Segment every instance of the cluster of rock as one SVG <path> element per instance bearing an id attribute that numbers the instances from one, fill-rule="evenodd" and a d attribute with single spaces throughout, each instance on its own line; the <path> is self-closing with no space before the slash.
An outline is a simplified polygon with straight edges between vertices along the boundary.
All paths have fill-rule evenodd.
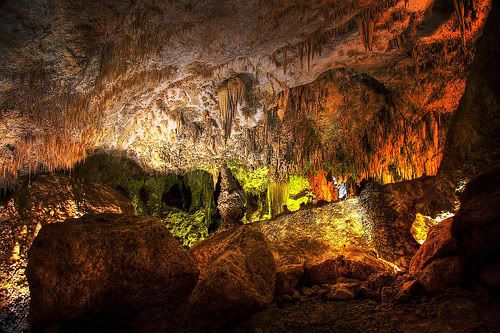
<path id="1" fill-rule="evenodd" d="M 466 283 L 474 283 L 479 282 L 482 286 L 496 290 L 500 289 L 500 242 L 498 241 L 500 233 L 500 209 L 498 205 L 500 198 L 500 165 L 496 167 L 470 181 L 461 197 L 461 207 L 457 215 L 438 224 L 431 229 L 426 240 L 412 259 L 409 270 L 410 278 L 406 283 L 405 289 L 417 290 L 420 286 L 426 293 L 433 293 Z"/>
<path id="2" fill-rule="evenodd" d="M 41 229 L 30 250 L 27 274 L 31 294 L 30 311 L 30 324 L 35 331 L 42 331 L 47 328 L 55 328 L 61 331 L 90 330 L 106 327 L 131 329 L 135 331 L 160 331 L 174 327 L 182 331 L 201 325 L 215 326 L 243 318 L 272 302 L 274 294 L 275 272 L 274 260 L 263 234 L 248 225 L 222 232 L 200 243 L 190 251 L 184 249 L 157 218 L 103 214 L 90 215 L 60 223 L 48 225 Z M 167 323 L 173 311 L 178 317 L 178 323 Z M 151 319 L 157 315 L 161 319 L 151 328 Z"/>
<path id="3" fill-rule="evenodd" d="M 398 271 L 396 266 L 378 257 L 376 253 L 366 248 L 352 248 L 343 252 L 326 256 L 327 259 L 314 263 L 283 265 L 278 266 L 275 291 L 279 302 L 287 302 L 296 301 L 304 297 L 319 296 L 328 300 L 342 300 L 358 298 L 373 298 L 378 300 L 382 298 L 384 288 L 388 287 L 394 283 L 398 275 Z"/>
<path id="4" fill-rule="evenodd" d="M 477 281 L 489 288 L 499 289 L 500 263 L 498 233 L 500 212 L 496 206 L 500 195 L 500 167 L 470 181 L 461 199 L 462 207 L 457 215 L 434 226 L 410 263 L 409 274 L 402 274 L 395 265 L 380 258 L 372 248 L 360 244 L 334 251 L 314 242 L 305 242 L 302 234 L 287 238 L 286 244 L 276 244 L 284 240 L 275 235 L 269 240 L 262 224 L 245 225 L 224 230 L 199 243 L 189 250 L 184 249 L 165 227 L 163 222 L 154 218 L 107 214 L 91 215 L 43 226 L 30 250 L 27 274 L 31 294 L 30 323 L 34 330 L 57 329 L 61 331 L 88 330 L 105 327 L 136 331 L 202 331 L 208 328 L 223 328 L 243 320 L 266 307 L 275 301 L 278 305 L 303 300 L 308 297 L 319 297 L 325 300 L 344 300 L 358 298 L 371 298 L 383 301 L 414 295 L 417 289 L 432 294 L 461 284 L 468 279 Z"/>
<path id="5" fill-rule="evenodd" d="M 418 179 L 389 184 L 382 186 L 373 182 L 368 183 L 361 192 L 359 199 L 368 214 L 373 221 L 373 238 L 376 249 L 381 256 L 394 263 L 400 268 L 405 271 L 409 269 L 411 259 L 418 249 L 418 244 L 412 237 L 410 232 L 417 213 L 430 216 L 434 216 L 443 211 L 452 211 L 456 198 L 453 187 L 442 177 L 423 177 Z"/>
<path id="6" fill-rule="evenodd" d="M 375 253 L 362 248 L 324 256 L 320 261 L 298 265 L 275 264 L 277 253 L 273 253 L 271 243 L 259 229 L 249 224 L 223 231 L 199 243 L 189 251 L 182 248 L 160 221 L 154 218 L 123 215 L 90 215 L 60 223 L 48 225 L 42 228 L 30 251 L 27 274 L 31 293 L 30 322 L 35 331 L 54 327 L 62 331 L 107 327 L 131 329 L 135 331 L 163 331 L 167 330 L 196 331 L 211 327 L 221 327 L 243 320 L 272 303 L 276 299 L 280 302 L 319 294 L 328 299 L 347 299 L 357 297 L 379 297 L 384 286 L 393 283 L 396 276 L 395 266 L 378 258 Z M 151 324 L 154 317 L 155 325 Z"/>

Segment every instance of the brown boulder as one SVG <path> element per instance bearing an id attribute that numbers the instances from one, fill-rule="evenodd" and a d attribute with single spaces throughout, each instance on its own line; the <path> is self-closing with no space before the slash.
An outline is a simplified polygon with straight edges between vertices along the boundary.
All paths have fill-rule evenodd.
<path id="1" fill-rule="evenodd" d="M 312 284 L 332 284 L 336 283 L 339 277 L 346 277 L 361 280 L 367 280 L 372 274 L 381 273 L 395 274 L 397 270 L 395 266 L 383 260 L 378 258 L 372 252 L 354 251 L 345 251 L 345 252 L 314 266 L 307 267 L 306 272 L 306 282 Z"/>
<path id="2" fill-rule="evenodd" d="M 421 271 L 418 276 L 418 281 L 423 287 L 426 292 L 430 294 L 448 289 L 450 287 L 456 286 L 463 283 L 464 273 L 463 258 L 456 256 L 451 257 L 439 258 L 434 260 Z"/>
<path id="3" fill-rule="evenodd" d="M 359 283 L 336 283 L 338 284 L 331 285 L 329 289 L 331 289 L 325 295 L 325 299 L 336 300 L 345 300 L 352 299 L 356 298 L 357 291 L 360 287 Z"/>
<path id="4" fill-rule="evenodd" d="M 453 237 L 451 231 L 452 230 L 453 218 L 449 218 L 432 227 L 429 232 L 425 241 L 413 257 L 410 263 L 410 273 L 415 273 L 425 267 L 429 262 L 435 258 L 447 256 L 456 253 L 457 248 L 455 239 Z"/>
<path id="5" fill-rule="evenodd" d="M 241 226 L 220 233 L 197 244 L 191 251 L 198 264 L 200 271 L 200 279 L 193 292 L 190 299 L 191 306 L 197 318 L 201 318 L 213 324 L 228 321 L 241 319 L 264 307 L 272 301 L 274 294 L 274 289 L 276 270 L 272 253 L 263 234 L 252 226 Z"/>
<path id="6" fill-rule="evenodd" d="M 500 251 L 500 208 L 500 165 L 499 165 L 470 181 L 465 190 L 461 199 L 461 209 L 455 217 L 455 221 L 453 225 L 453 233 L 456 238 L 461 251 L 465 256 L 470 258 L 477 263 L 484 259 L 489 255 Z"/>
<path id="7" fill-rule="evenodd" d="M 103 315 L 107 318 L 123 316 L 128 317 L 149 307 L 166 305 L 187 300 L 189 294 L 195 285 L 198 277 L 198 271 L 193 260 L 165 228 L 162 222 L 154 218 L 136 217 L 119 215 L 104 214 L 100 215 L 86 215 L 81 218 L 44 226 L 34 241 L 29 253 L 29 260 L 27 274 L 31 296 L 30 309 L 30 319 L 33 329 L 41 329 L 52 323 L 86 322 Z"/>
<path id="8" fill-rule="evenodd" d="M 278 265 L 277 267 L 275 287 L 275 294 L 278 295 L 291 294 L 298 285 L 304 274 L 304 264 L 288 264 L 284 265 Z"/>

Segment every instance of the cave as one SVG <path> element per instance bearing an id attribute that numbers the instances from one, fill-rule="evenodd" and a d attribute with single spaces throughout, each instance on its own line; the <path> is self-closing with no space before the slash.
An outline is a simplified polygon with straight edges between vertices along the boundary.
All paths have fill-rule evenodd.
<path id="1" fill-rule="evenodd" d="M 500 2 L 496 0 L 33 0 L 0 0 L 0 333 L 105 332 L 500 332 Z"/>

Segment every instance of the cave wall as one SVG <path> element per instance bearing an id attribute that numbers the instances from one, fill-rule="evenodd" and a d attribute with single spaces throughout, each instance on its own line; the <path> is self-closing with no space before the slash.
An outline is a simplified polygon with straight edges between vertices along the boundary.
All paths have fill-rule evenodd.
<path id="1" fill-rule="evenodd" d="M 497 3 L 492 3 L 492 8 L 476 53 L 476 60 L 472 63 L 464 94 L 450 126 L 450 130 L 446 145 L 446 151 L 443 163 L 443 171 L 452 173 L 454 169 L 462 170 L 462 177 L 470 177 L 484 171 L 499 159 L 500 145 L 499 135 L 500 123 L 500 76 L 498 60 L 500 56 L 499 35 L 498 27 L 499 11 Z"/>

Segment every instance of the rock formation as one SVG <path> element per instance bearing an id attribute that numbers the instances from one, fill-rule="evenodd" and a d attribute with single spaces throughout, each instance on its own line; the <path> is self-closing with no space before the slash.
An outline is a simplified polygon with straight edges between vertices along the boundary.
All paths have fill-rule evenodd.
<path id="1" fill-rule="evenodd" d="M 240 224 L 245 212 L 245 195 L 238 181 L 236 180 L 231 171 L 227 166 L 223 166 L 219 174 L 220 184 L 220 193 L 217 199 L 217 209 L 220 211 L 222 227 L 224 229 L 233 227 Z"/>
<path id="2" fill-rule="evenodd" d="M 251 226 L 243 226 L 221 232 L 210 238 L 201 242 L 190 250 L 197 263 L 200 271 L 200 278 L 190 298 L 190 302 L 196 317 L 211 324 L 219 324 L 245 318 L 273 301 L 276 269 L 273 257 L 263 234 Z"/>
<path id="3" fill-rule="evenodd" d="M 1 283 L 0 292 L 3 301 L 0 307 L 0 321 L 6 322 L 4 329 L 15 331 L 27 326 L 26 317 L 29 298 L 29 293 L 25 273 L 27 262 L 27 253 L 34 239 L 43 226 L 52 223 L 62 222 L 69 218 L 76 218 L 86 214 L 113 213 L 118 214 L 123 213 L 128 214 L 134 212 L 134 208 L 126 197 L 121 193 L 106 185 L 89 182 L 83 182 L 67 176 L 41 175 L 29 179 L 19 180 L 16 191 L 7 195 L 4 201 L 0 203 L 0 255 L 2 259 L 0 269 L 0 279 Z"/>
<path id="4" fill-rule="evenodd" d="M 318 169 L 329 167 L 332 159 L 336 178 L 348 177 L 355 181 L 374 176 L 387 182 L 437 173 L 450 116 L 456 108 L 464 89 L 466 70 L 472 58 L 474 44 L 487 17 L 490 0 L 478 0 L 461 15 L 453 16 L 454 7 L 413 1 L 407 7 L 403 1 L 346 1 L 341 6 L 329 0 L 252 2 L 248 3 L 210 1 L 195 3 L 187 0 L 140 2 L 129 4 L 113 0 L 107 0 L 94 7 L 84 1 L 70 2 L 52 0 L 29 3 L 4 1 L 0 9 L 3 19 L 0 28 L 5 39 L 0 63 L 4 73 L 0 93 L 3 120 L 0 158 L 3 182 L 13 175 L 60 168 L 70 168 L 96 148 L 127 153 L 149 171 L 187 172 L 193 168 L 219 165 L 231 158 L 253 165 L 271 165 L 278 178 L 293 170 L 302 170 L 309 164 Z"/>
<path id="5" fill-rule="evenodd" d="M 153 218 L 141 218 L 106 214 L 104 215 L 89 215 L 62 223 L 52 224 L 43 227 L 30 249 L 27 274 L 30 290 L 30 321 L 32 329 L 41 330 L 54 324 L 62 325 L 63 330 L 71 331 L 71 325 L 87 325 L 92 330 L 92 321 L 107 320 L 123 320 L 124 316 L 131 316 L 152 307 L 178 304 L 186 301 L 198 278 L 198 271 L 193 260 L 164 227 L 162 222 Z"/>

